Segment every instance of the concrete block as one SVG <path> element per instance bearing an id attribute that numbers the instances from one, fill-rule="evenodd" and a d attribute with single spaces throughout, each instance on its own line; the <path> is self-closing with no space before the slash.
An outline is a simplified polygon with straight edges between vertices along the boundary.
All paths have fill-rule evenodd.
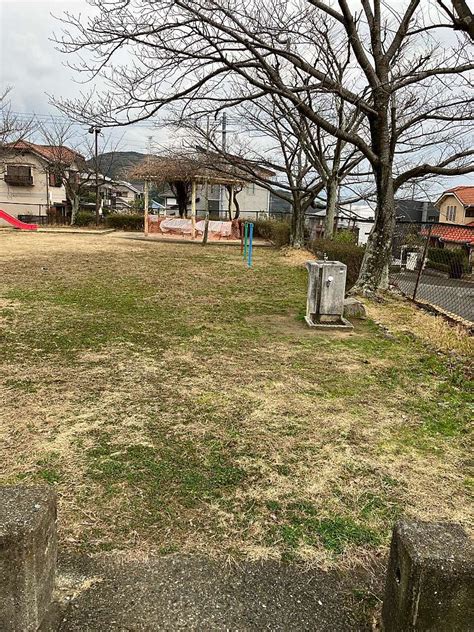
<path id="1" fill-rule="evenodd" d="M 338 328 L 352 328 L 352 326 L 343 316 L 344 299 L 347 269 L 346 265 L 336 261 L 309 261 L 305 264 L 308 271 L 308 285 L 306 315 L 305 320 L 309 326 L 323 329 Z"/>
<path id="2" fill-rule="evenodd" d="M 51 604 L 55 576 L 57 549 L 56 522 L 56 495 L 50 488 L 14 486 L 12 487 L 0 487 L 0 630 L 11 632 L 28 632 L 37 631 Z"/>
<path id="3" fill-rule="evenodd" d="M 354 318 L 361 319 L 366 318 L 366 310 L 364 305 L 357 299 L 352 297 L 349 297 L 344 300 L 344 309 L 343 314 L 345 318 Z"/>
<path id="4" fill-rule="evenodd" d="M 449 523 L 430 523 L 401 521 L 396 525 L 393 533 L 382 613 L 383 628 L 385 632 L 410 632 L 414 631 L 447 632 L 466 632 L 474 630 L 474 543 L 466 534 L 460 525 Z"/>

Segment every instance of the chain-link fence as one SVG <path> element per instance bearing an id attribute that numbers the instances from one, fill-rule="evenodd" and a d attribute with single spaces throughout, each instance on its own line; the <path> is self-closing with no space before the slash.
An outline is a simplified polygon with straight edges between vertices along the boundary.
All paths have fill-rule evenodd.
<path id="1" fill-rule="evenodd" d="M 427 304 L 449 314 L 453 314 L 470 322 L 474 322 L 474 277 L 473 273 L 474 253 L 474 226 L 438 223 L 398 222 L 396 228 L 393 242 L 391 276 L 391 281 L 404 295 L 418 302 Z"/>

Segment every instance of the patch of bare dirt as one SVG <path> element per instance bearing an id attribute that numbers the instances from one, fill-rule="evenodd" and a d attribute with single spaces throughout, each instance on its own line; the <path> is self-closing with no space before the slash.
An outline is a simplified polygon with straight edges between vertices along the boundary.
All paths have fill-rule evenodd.
<path id="1" fill-rule="evenodd" d="M 307 262 L 316 260 L 317 256 L 309 250 L 303 248 L 299 249 L 295 248 L 285 248 L 280 251 L 281 256 L 281 260 L 286 264 L 291 266 L 300 267 L 304 267 Z"/>

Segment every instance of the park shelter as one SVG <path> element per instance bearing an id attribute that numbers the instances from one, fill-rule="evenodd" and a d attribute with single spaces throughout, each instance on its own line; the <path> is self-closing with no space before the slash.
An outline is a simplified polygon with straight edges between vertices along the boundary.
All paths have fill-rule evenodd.
<path id="1" fill-rule="evenodd" d="M 214 155 L 211 160 L 207 154 L 181 154 L 179 155 L 161 157 L 155 156 L 149 156 L 131 172 L 130 177 L 144 182 L 145 214 L 145 234 L 149 233 L 149 191 L 151 182 L 158 185 L 169 184 L 174 187 L 181 215 L 186 215 L 189 193 L 191 205 L 191 238 L 194 239 L 196 235 L 196 195 L 198 183 L 206 186 L 221 185 L 230 188 L 229 203 L 229 209 L 231 217 L 235 206 L 235 187 L 240 186 L 246 181 L 238 167 L 226 163 Z"/>

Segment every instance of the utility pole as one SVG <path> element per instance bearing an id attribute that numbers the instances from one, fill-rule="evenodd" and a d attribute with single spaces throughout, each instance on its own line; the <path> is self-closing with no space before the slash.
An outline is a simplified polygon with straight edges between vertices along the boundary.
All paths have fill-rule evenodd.
<path id="1" fill-rule="evenodd" d="M 148 138 L 147 149 L 147 163 L 148 167 L 150 166 L 151 156 L 153 141 L 153 137 L 154 136 L 150 135 L 146 138 Z"/>
<path id="2" fill-rule="evenodd" d="M 148 136 L 147 155 L 147 178 L 144 184 L 144 235 L 148 237 L 149 231 L 149 180 L 150 172 L 151 156 L 153 136 Z"/>
<path id="3" fill-rule="evenodd" d="M 221 126 L 222 134 L 222 151 L 224 155 L 226 151 L 227 137 L 227 117 L 226 112 L 223 112 L 222 117 L 222 128 Z M 219 211 L 224 208 L 225 193 L 225 189 L 223 185 L 220 185 L 220 193 L 219 198 L 220 196 L 219 204 L 220 208 Z"/>
<path id="4" fill-rule="evenodd" d="M 95 193 L 96 197 L 95 204 L 96 225 L 99 226 L 100 212 L 99 182 L 98 156 L 98 136 L 101 132 L 101 128 L 95 125 L 89 128 L 89 133 L 95 135 L 94 141 L 95 169 Z"/>
<path id="5" fill-rule="evenodd" d="M 209 172 L 209 156 L 210 134 L 210 118 L 208 114 L 207 118 L 206 129 L 206 168 Z M 205 187 L 205 210 L 208 215 L 209 212 L 209 180 L 206 176 Z"/>

